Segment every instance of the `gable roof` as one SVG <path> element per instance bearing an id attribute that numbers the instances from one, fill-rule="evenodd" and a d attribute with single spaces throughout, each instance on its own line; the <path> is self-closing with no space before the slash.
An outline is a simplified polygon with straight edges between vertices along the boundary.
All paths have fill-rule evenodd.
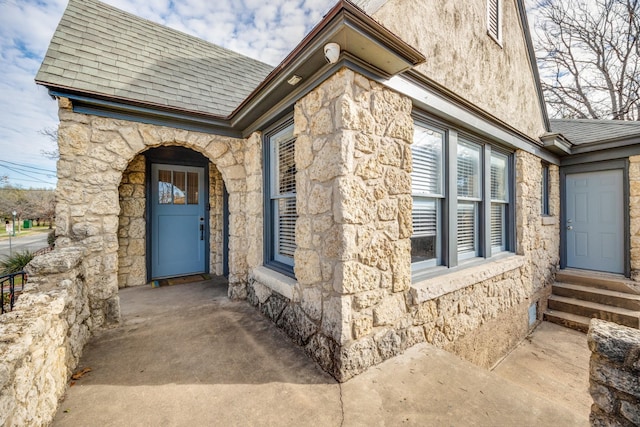
<path id="1" fill-rule="evenodd" d="M 36 76 L 36 82 L 51 87 L 76 90 L 87 93 L 187 111 L 226 117 L 260 84 L 274 67 L 186 34 L 135 16 L 95 0 L 69 0 L 69 4 L 55 32 L 43 62 Z"/>
<path id="2" fill-rule="evenodd" d="M 552 131 L 561 134 L 571 142 L 575 146 L 589 144 L 619 141 L 634 138 L 640 138 L 640 122 L 629 121 L 611 120 L 573 119 L 556 119 L 550 121 Z"/>

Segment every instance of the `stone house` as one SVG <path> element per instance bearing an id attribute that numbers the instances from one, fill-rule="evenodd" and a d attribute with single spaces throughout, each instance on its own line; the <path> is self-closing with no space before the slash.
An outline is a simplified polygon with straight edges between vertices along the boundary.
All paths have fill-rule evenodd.
<path id="1" fill-rule="evenodd" d="M 416 0 L 341 0 L 276 68 L 132 15 L 94 0 L 70 0 L 36 78 L 58 102 L 60 122 L 56 224 L 58 250 L 81 247 L 91 330 L 119 320 L 118 288 L 143 285 L 160 278 L 206 273 L 228 276 L 230 298 L 248 301 L 276 323 L 324 369 L 342 381 L 424 340 L 489 368 L 535 327 L 545 309 L 555 272 L 560 267 L 595 268 L 637 278 L 640 262 L 637 211 L 628 204 L 640 195 L 640 133 L 616 133 L 617 140 L 587 141 L 590 132 L 573 123 L 549 122 L 542 97 L 522 0 L 455 0 L 425 4 Z M 616 227 L 603 239 L 589 233 L 596 225 L 588 223 L 576 238 L 565 227 L 585 206 L 601 206 L 619 205 Z M 586 246 L 597 240 L 605 251 L 586 251 Z M 577 191 L 586 181 L 594 193 Z M 613 184 L 592 185 L 592 178 Z M 564 190 L 570 181 L 577 189 Z"/>

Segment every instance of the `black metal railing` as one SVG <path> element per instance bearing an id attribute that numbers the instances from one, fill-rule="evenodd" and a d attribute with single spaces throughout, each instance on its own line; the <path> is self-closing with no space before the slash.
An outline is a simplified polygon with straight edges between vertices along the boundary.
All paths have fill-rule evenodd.
<path id="1" fill-rule="evenodd" d="M 0 295 L 2 296 L 0 314 L 3 314 L 13 310 L 17 297 L 22 291 L 27 281 L 27 274 L 23 271 L 21 271 L 16 273 L 0 276 Z"/>

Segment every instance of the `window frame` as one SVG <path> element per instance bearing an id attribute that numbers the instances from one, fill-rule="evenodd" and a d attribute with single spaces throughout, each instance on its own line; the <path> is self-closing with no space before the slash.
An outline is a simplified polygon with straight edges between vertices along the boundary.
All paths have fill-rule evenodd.
<path id="1" fill-rule="evenodd" d="M 515 155 L 513 151 L 502 147 L 484 138 L 479 138 L 474 135 L 459 131 L 451 125 L 437 121 L 419 112 L 414 112 L 414 127 L 424 127 L 441 132 L 444 136 L 442 181 L 444 186 L 441 191 L 445 195 L 440 199 L 440 209 L 437 224 L 438 245 L 439 251 L 436 262 L 422 261 L 411 263 L 413 280 L 418 281 L 438 273 L 445 269 L 454 269 L 477 260 L 488 259 L 506 252 L 514 253 L 516 240 L 515 219 Z M 458 197 L 458 152 L 460 144 L 472 144 L 479 147 L 479 197 Z M 475 203 L 476 231 L 474 235 L 474 252 L 458 253 L 458 203 Z M 502 200 L 493 200 L 491 190 L 491 164 L 493 153 L 506 159 L 506 179 L 506 198 Z M 492 247 L 491 222 L 492 206 L 497 203 L 503 204 L 503 231 L 501 247 Z M 416 199 L 416 194 L 412 187 L 412 197 Z"/>
<path id="2" fill-rule="evenodd" d="M 443 203 L 446 198 L 446 166 L 447 162 L 446 145 L 447 138 L 446 131 L 438 126 L 423 122 L 421 122 L 421 127 L 435 133 L 440 133 L 442 142 L 439 162 L 441 171 L 440 170 L 439 185 L 435 192 L 421 191 L 417 191 L 412 187 L 412 198 L 414 205 L 417 200 L 420 205 L 431 201 L 435 204 L 436 217 L 435 257 L 431 259 L 422 261 L 412 262 L 412 271 L 418 271 L 423 269 L 437 266 L 442 264 L 443 256 L 442 231 L 444 211 Z M 414 239 L 414 232 L 410 238 Z M 412 159 L 414 157 L 412 150 Z M 413 217 L 413 208 L 412 210 L 412 219 Z"/>
<path id="3" fill-rule="evenodd" d="M 291 131 L 293 136 L 294 118 L 290 116 L 275 124 L 266 130 L 263 135 L 263 151 L 264 205 L 264 240 L 263 244 L 264 260 L 264 265 L 290 277 L 294 277 L 294 258 L 285 257 L 277 252 L 277 248 L 279 240 L 279 228 L 277 222 L 277 201 L 284 199 L 292 199 L 296 200 L 297 192 L 282 194 L 276 191 L 278 167 L 277 149 L 274 139 L 286 132 Z M 294 243 L 295 241 L 295 225 L 294 227 Z M 296 137 L 292 136 L 294 140 L 294 148 Z M 295 147 L 294 149 L 294 160 L 295 158 Z"/>
<path id="4" fill-rule="evenodd" d="M 541 186 L 541 216 L 551 216 L 550 207 L 550 167 L 548 163 L 542 161 L 542 165 L 541 178 L 542 179 Z"/>

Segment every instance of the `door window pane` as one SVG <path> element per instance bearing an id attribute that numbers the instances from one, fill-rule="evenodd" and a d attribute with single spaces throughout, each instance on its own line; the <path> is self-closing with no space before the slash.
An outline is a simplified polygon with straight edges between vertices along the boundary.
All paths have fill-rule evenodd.
<path id="1" fill-rule="evenodd" d="M 172 179 L 172 175 L 170 170 L 158 170 L 158 190 L 159 194 L 158 203 L 161 204 L 172 204 L 172 186 L 173 188 Z"/>
<path id="2" fill-rule="evenodd" d="M 198 173 L 192 172 L 187 172 L 187 204 L 198 204 L 199 202 L 198 183 L 199 185 Z"/>
<path id="3" fill-rule="evenodd" d="M 181 172 L 173 171 L 173 204 L 185 204 L 186 184 L 185 172 Z"/>

